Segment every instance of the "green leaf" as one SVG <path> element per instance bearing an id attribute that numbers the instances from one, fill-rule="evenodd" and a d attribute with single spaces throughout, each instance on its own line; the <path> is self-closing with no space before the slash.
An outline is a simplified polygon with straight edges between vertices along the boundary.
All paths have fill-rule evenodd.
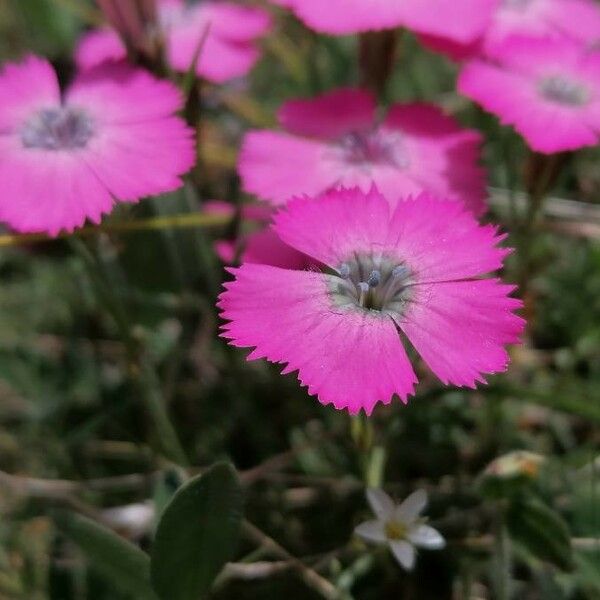
<path id="1" fill-rule="evenodd" d="M 73 14 L 63 8 L 59 3 L 52 0 L 28 0 L 13 3 L 13 9 L 21 26 L 26 45 L 35 52 L 55 57 L 62 52 L 67 52 L 71 50 L 80 26 Z"/>
<path id="2" fill-rule="evenodd" d="M 54 516 L 55 523 L 61 531 L 81 548 L 86 555 L 92 567 L 107 578 L 121 591 L 130 595 L 137 600 L 156 600 L 156 596 L 152 590 L 150 583 L 150 561 L 147 554 L 111 530 L 83 516 L 73 513 L 61 512 Z"/>
<path id="3" fill-rule="evenodd" d="M 240 527 L 243 505 L 241 488 L 235 470 L 228 463 L 216 463 L 205 473 L 190 480 L 177 491 L 165 509 L 159 522 L 151 554 L 151 578 L 155 590 L 162 600 L 196 600 L 205 597 L 213 581 L 224 565 L 234 554 Z"/>
<path id="4" fill-rule="evenodd" d="M 569 529 L 559 514 L 535 497 L 522 497 L 512 502 L 507 512 L 507 526 L 513 540 L 520 544 L 535 557 L 541 560 L 550 562 L 564 570 L 570 570 L 573 566 L 573 557 Z"/>

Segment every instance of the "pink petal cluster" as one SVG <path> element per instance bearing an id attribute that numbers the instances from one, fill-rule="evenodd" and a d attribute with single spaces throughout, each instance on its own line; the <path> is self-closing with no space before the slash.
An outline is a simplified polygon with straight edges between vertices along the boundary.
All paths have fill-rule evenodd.
<path id="1" fill-rule="evenodd" d="M 61 230 L 71 231 L 88 219 L 98 224 L 102 214 L 109 212 L 116 201 L 135 202 L 145 196 L 171 191 L 181 186 L 181 177 L 193 164 L 195 159 L 193 133 L 180 118 L 172 115 L 183 106 L 180 94 L 172 84 L 158 80 L 143 71 L 120 64 L 106 64 L 79 75 L 70 87 L 61 94 L 55 72 L 47 61 L 32 56 L 19 63 L 6 65 L 0 75 L 0 180 L 3 186 L 0 201 L 0 219 L 20 232 L 47 232 L 54 236 Z"/>
<path id="2" fill-rule="evenodd" d="M 296 270 L 258 264 L 245 264 L 231 271 L 236 279 L 228 283 L 218 302 L 226 322 L 223 335 L 234 346 L 255 348 L 247 359 L 262 359 L 285 364 L 284 373 L 298 371 L 298 378 L 319 401 L 356 414 L 362 409 L 369 415 L 378 402 L 390 403 L 395 394 L 406 403 L 418 380 L 405 351 L 404 335 L 442 382 L 473 388 L 487 374 L 504 371 L 510 361 L 504 345 L 517 342 L 525 323 L 513 313 L 522 303 L 508 296 L 514 288 L 496 279 L 481 279 L 482 275 L 498 269 L 509 250 L 496 247 L 502 239 L 493 226 L 482 226 L 459 203 L 437 199 L 427 194 L 390 204 L 375 188 L 366 194 L 355 188 L 332 190 L 314 198 L 305 196 L 292 199 L 275 215 L 274 231 L 285 243 L 325 266 L 320 270 Z"/>
<path id="3" fill-rule="evenodd" d="M 600 138 L 600 52 L 590 52 L 580 43 L 569 39 L 549 40 L 512 37 L 496 49 L 493 59 L 475 59 L 465 64 L 459 76 L 458 85 L 459 91 L 499 117 L 502 123 L 512 125 L 522 135 L 533 150 L 543 153 L 553 153 L 572 150 L 597 144 Z"/>
<path id="4" fill-rule="evenodd" d="M 271 29 L 271 19 L 268 13 L 260 8 L 245 6 L 231 2 L 219 2 L 211 0 L 188 6 L 183 0 L 160 0 L 158 16 L 165 40 L 167 60 L 175 71 L 188 72 L 197 56 L 196 74 L 214 83 L 221 83 L 247 74 L 261 55 L 256 41 Z M 127 50 L 115 30 L 106 28 L 90 32 L 82 38 L 76 52 L 76 60 L 80 68 L 89 68 L 110 59 L 125 59 Z"/>
<path id="5" fill-rule="evenodd" d="M 405 27 L 420 33 L 444 37 L 462 43 L 468 43 L 482 34 L 489 20 L 490 14 L 499 0 L 333 0 L 271 0 L 276 4 L 289 8 L 309 27 L 319 32 L 338 35 L 401 27 Z"/>
<path id="6" fill-rule="evenodd" d="M 249 132 L 243 142 L 238 167 L 244 190 L 276 204 L 284 203 L 291 196 L 299 194 L 315 195 L 337 186 L 357 186 L 367 193 L 373 182 L 389 200 L 426 191 L 462 202 L 478 216 L 485 211 L 485 173 L 478 163 L 481 135 L 475 131 L 461 128 L 457 122 L 433 105 L 418 103 L 393 105 L 382 122 L 377 119 L 375 99 L 369 92 L 342 88 L 313 99 L 289 101 L 282 106 L 277 116 L 284 131 L 261 130 Z"/>
<path id="7" fill-rule="evenodd" d="M 461 60 L 483 54 L 494 54 L 502 51 L 505 43 L 510 37 L 516 36 L 543 39 L 556 39 L 569 38 L 591 47 L 600 41 L 600 7 L 595 0 L 498 0 L 483 34 L 478 39 L 466 44 L 449 37 L 427 35 L 421 36 L 422 41 L 431 49 L 445 53 L 454 60 Z"/>

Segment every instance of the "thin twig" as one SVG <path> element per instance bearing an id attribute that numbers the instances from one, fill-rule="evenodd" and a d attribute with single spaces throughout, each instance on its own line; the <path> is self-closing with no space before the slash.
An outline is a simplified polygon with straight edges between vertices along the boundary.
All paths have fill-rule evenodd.
<path id="1" fill-rule="evenodd" d="M 247 520 L 244 520 L 242 524 L 243 530 L 247 536 L 259 545 L 271 550 L 277 556 L 285 560 L 290 562 L 292 568 L 297 571 L 305 583 L 324 598 L 331 600 L 336 600 L 340 598 L 340 593 L 332 583 L 317 573 L 291 554 L 276 541 Z"/>

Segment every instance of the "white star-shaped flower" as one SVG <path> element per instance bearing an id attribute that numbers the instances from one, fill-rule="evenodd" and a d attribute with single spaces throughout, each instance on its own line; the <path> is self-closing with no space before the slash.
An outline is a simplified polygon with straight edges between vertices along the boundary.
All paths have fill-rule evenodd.
<path id="1" fill-rule="evenodd" d="M 416 556 L 416 547 L 431 549 L 442 549 L 445 545 L 445 540 L 437 530 L 425 524 L 425 520 L 420 516 L 427 504 L 427 493 L 423 490 L 417 490 L 398 505 L 380 488 L 369 488 L 366 493 L 368 501 L 377 518 L 360 524 L 355 529 L 355 534 L 367 542 L 378 544 L 387 544 L 396 559 L 404 569 L 410 570 L 414 567 Z"/>

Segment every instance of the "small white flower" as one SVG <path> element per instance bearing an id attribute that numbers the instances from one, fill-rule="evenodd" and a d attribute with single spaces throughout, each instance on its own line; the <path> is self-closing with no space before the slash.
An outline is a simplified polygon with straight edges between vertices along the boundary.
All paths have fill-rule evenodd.
<path id="1" fill-rule="evenodd" d="M 416 556 L 416 547 L 431 549 L 442 549 L 445 545 L 445 540 L 437 530 L 425 524 L 425 520 L 420 516 L 427 503 L 427 493 L 423 490 L 417 490 L 398 505 L 380 488 L 369 488 L 366 493 L 368 501 L 377 519 L 362 523 L 355 528 L 355 534 L 367 542 L 378 544 L 387 544 L 396 559 L 403 568 L 410 570 L 414 567 Z"/>

